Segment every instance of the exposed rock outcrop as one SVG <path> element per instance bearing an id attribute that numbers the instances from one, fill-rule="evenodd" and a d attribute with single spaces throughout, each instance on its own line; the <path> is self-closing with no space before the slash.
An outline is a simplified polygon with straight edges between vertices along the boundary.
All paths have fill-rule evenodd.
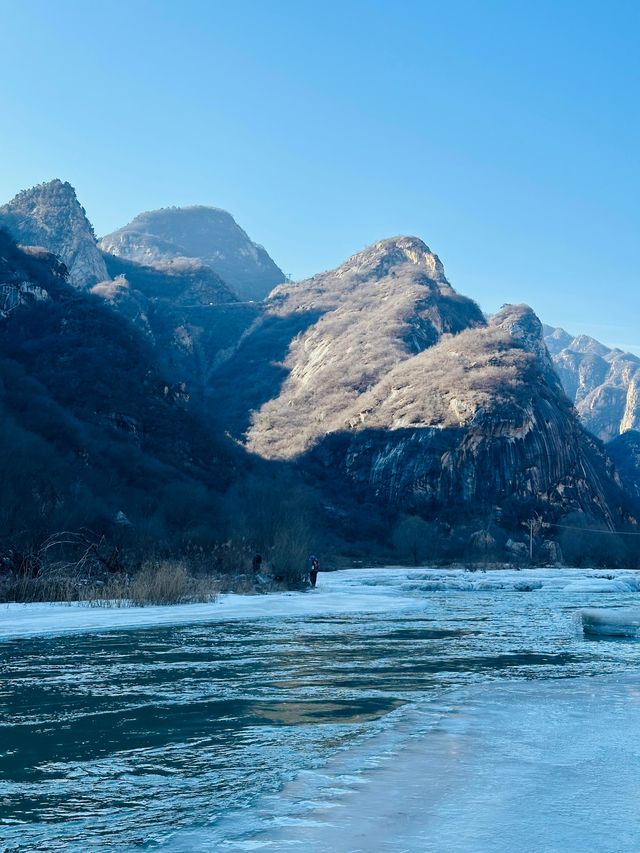
<path id="1" fill-rule="evenodd" d="M 42 247 L 56 255 L 67 267 L 70 284 L 80 288 L 89 287 L 107 278 L 106 266 L 96 243 L 95 234 L 83 208 L 78 201 L 75 191 L 70 184 L 56 179 L 21 192 L 11 201 L 0 208 L 0 227 L 5 227 L 16 241 L 27 246 Z"/>
<path id="2" fill-rule="evenodd" d="M 285 275 L 272 260 L 263 247 L 254 243 L 227 211 L 203 206 L 168 208 L 142 213 L 127 225 L 101 239 L 100 246 L 107 253 L 148 266 L 188 258 L 197 260 L 213 269 L 236 294 L 246 300 L 261 300 L 278 284 L 285 280 Z"/>
<path id="3" fill-rule="evenodd" d="M 50 291 L 54 288 L 56 283 L 63 288 L 67 272 L 66 267 L 53 255 L 40 248 L 27 248 L 19 249 L 8 233 L 0 230 L 0 320 L 6 319 L 12 312 L 21 306 L 26 306 L 51 299 Z"/>

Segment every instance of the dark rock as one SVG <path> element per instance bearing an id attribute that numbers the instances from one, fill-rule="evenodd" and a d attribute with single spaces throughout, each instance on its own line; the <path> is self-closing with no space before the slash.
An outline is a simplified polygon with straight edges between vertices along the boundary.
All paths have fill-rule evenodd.
<path id="1" fill-rule="evenodd" d="M 615 464 L 623 484 L 628 491 L 636 498 L 640 506 L 640 431 L 628 430 L 607 444 L 607 451 Z"/>

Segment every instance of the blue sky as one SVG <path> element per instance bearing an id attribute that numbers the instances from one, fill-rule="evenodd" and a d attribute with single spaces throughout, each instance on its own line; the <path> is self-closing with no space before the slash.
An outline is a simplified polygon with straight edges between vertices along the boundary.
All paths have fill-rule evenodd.
<path id="1" fill-rule="evenodd" d="M 115 229 L 142 210 L 175 204 L 203 203 L 223 207 L 296 279 L 331 267 L 374 240 L 400 233 L 419 235 L 441 256 L 452 284 L 491 312 L 506 302 L 529 302 L 544 320 L 640 352 L 638 262 L 640 115 L 640 4 L 633 2 L 415 2 L 268 0 L 253 2 L 42 0 L 3 1 L 1 31 L 0 200 L 43 180 L 58 176 L 73 183 L 99 235 Z"/>

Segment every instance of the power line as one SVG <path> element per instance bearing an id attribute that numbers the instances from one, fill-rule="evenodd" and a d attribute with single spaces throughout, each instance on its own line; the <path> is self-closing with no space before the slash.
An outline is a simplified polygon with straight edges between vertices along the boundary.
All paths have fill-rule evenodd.
<path id="1" fill-rule="evenodd" d="M 599 534 L 606 534 L 620 536 L 620 535 L 633 536 L 640 536 L 640 532 L 623 531 L 601 530 L 591 528 L 587 528 L 575 526 L 571 526 L 554 523 L 542 522 L 542 527 L 554 527 L 571 530 L 574 530 L 586 533 Z"/>

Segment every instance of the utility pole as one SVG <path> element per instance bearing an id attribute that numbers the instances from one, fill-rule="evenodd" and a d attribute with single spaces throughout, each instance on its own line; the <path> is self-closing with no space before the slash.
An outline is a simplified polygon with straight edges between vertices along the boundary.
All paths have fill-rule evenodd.
<path id="1" fill-rule="evenodd" d="M 530 561 L 532 561 L 533 553 L 533 538 L 534 522 L 532 518 L 529 522 L 529 530 L 530 534 L 529 547 L 529 555 Z"/>

